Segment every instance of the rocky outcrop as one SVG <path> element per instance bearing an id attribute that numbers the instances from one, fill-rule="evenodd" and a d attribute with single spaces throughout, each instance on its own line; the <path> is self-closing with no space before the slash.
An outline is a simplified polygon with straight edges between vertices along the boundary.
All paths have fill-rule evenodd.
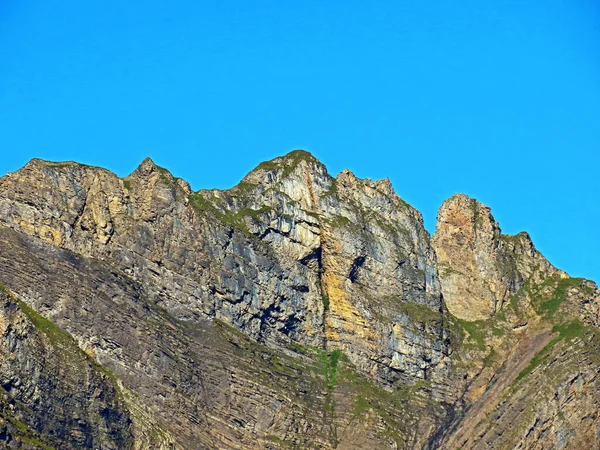
<path id="1" fill-rule="evenodd" d="M 399 379 L 425 378 L 428 371 L 443 376 L 447 347 L 444 341 L 441 320 L 422 321 L 418 316 L 440 316 L 441 298 L 428 236 L 424 228 L 421 215 L 397 196 L 388 180 L 376 181 L 358 179 L 350 171 L 343 171 L 334 180 L 323 165 L 306 152 L 296 151 L 286 156 L 260 165 L 246 177 L 239 186 L 229 191 L 203 191 L 198 194 L 223 216 L 268 244 L 291 263 L 307 268 L 308 294 L 316 293 L 308 314 L 314 316 L 311 332 L 316 333 L 328 348 L 341 350 L 365 373 L 370 374 L 391 385 Z M 427 328 L 427 334 L 414 332 L 420 327 Z M 423 314 L 410 314 L 416 310 Z"/>
<path id="2" fill-rule="evenodd" d="M 444 299 L 449 311 L 456 317 L 469 321 L 487 319 L 502 309 L 504 305 L 523 285 L 526 280 L 536 277 L 536 281 L 557 274 L 566 278 L 567 275 L 557 270 L 536 250 L 528 234 L 524 232 L 514 236 L 502 235 L 499 226 L 492 216 L 490 208 L 462 194 L 458 194 L 445 201 L 439 210 L 437 227 L 432 243 L 436 253 Z"/>
<path id="3" fill-rule="evenodd" d="M 397 195 L 388 180 L 359 179 L 347 170 L 334 177 L 308 152 L 296 151 L 259 165 L 232 189 L 191 191 L 189 185 L 147 159 L 124 180 L 105 170 L 73 163 L 52 163 L 36 160 L 0 180 L 0 279 L 17 303 L 61 332 L 87 367 L 80 391 L 89 398 L 99 391 L 113 413 L 97 418 L 95 402 L 81 407 L 80 397 L 64 394 L 75 407 L 62 412 L 64 430 L 86 420 L 87 441 L 77 441 L 80 448 L 255 448 L 407 448 L 506 447 L 508 442 L 527 448 L 559 442 L 569 445 L 589 438 L 597 422 L 578 427 L 594 403 L 591 353 L 574 350 L 584 342 L 582 331 L 596 335 L 600 298 L 594 283 L 570 278 L 545 260 L 525 233 L 504 236 L 487 207 L 463 195 L 454 196 L 441 206 L 436 234 L 431 241 L 420 214 Z M 542 381 L 538 368 L 572 350 L 573 357 L 566 366 L 587 365 L 585 391 L 569 390 L 571 414 L 563 421 L 549 408 L 534 416 L 544 423 L 543 432 L 511 434 L 504 430 L 526 403 L 541 404 L 531 389 Z M 32 432 L 19 438 L 14 425 L 9 431 L 15 443 L 35 438 L 63 449 L 67 438 L 23 414 L 9 410 L 6 421 L 23 420 Z M 557 388 L 575 374 L 566 370 L 545 383 Z M 31 369 L 6 366 L 5 377 Z M 522 394 L 507 404 L 504 396 L 516 390 Z M 498 415 L 497 426 L 484 421 L 493 413 Z M 38 388 L 54 392 L 40 379 Z M 551 434 L 547 427 L 570 431 Z M 45 348 L 41 340 L 31 348 Z"/>
<path id="4" fill-rule="evenodd" d="M 490 209 L 463 195 L 456 195 L 443 203 L 438 215 L 438 223 L 433 242 L 437 254 L 444 298 L 449 311 L 457 317 L 467 320 L 476 320 L 489 318 L 500 308 L 509 295 L 509 291 L 498 263 L 497 253 L 500 241 L 500 229 L 490 213 Z"/>

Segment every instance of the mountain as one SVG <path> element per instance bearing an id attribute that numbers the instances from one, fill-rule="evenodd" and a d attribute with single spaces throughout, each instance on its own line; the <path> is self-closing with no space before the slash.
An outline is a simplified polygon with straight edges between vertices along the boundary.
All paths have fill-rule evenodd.
<path id="1" fill-rule="evenodd" d="M 300 150 L 260 164 L 232 189 L 191 191 L 190 185 L 147 159 L 123 180 L 105 169 L 70 162 L 56 163 L 33 159 L 24 168 L 0 178 L 0 443 L 7 448 L 38 449 L 503 449 L 596 448 L 600 442 L 600 291 L 592 281 L 573 278 L 550 264 L 535 248 L 528 234 L 503 235 L 489 208 L 464 195 L 455 195 L 442 204 L 433 238 L 424 228 L 421 214 L 395 193 L 389 180 L 359 179 L 346 169 L 334 178 L 311 154 Z"/>

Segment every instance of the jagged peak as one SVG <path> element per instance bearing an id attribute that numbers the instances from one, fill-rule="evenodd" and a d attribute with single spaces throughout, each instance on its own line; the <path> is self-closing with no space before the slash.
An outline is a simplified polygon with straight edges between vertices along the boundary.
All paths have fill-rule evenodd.
<path id="1" fill-rule="evenodd" d="M 360 180 L 353 172 L 348 169 L 345 169 L 338 173 L 336 177 L 336 181 L 339 183 L 344 184 L 353 184 Z"/>
<path id="2" fill-rule="evenodd" d="M 158 167 L 154 162 L 151 157 L 145 157 L 140 164 L 140 166 L 149 166 Z"/>
<path id="3" fill-rule="evenodd" d="M 514 248 L 517 243 L 522 250 L 532 256 L 537 250 L 530 235 L 526 231 L 522 231 L 513 235 L 506 234 L 502 234 L 500 226 L 491 212 L 491 208 L 476 199 L 461 193 L 457 193 L 444 201 L 438 211 L 436 230 L 443 228 L 453 228 L 454 232 L 459 232 L 464 235 L 473 233 L 474 239 L 481 239 L 496 240 L 500 238 L 507 244 L 509 244 Z"/>
<path id="4" fill-rule="evenodd" d="M 476 199 L 461 193 L 457 193 L 444 201 L 440 207 L 438 213 L 437 230 L 441 227 L 450 225 L 455 227 L 456 232 L 467 226 L 472 229 L 476 228 L 480 229 L 487 225 L 488 229 L 495 238 L 502 238 L 505 242 L 514 244 L 518 242 L 523 249 L 532 254 L 536 249 L 531 237 L 526 231 L 522 231 L 513 235 L 507 234 L 502 234 L 500 226 L 491 213 L 491 208 Z M 460 221 L 461 215 L 463 219 L 468 218 L 468 220 Z"/>
<path id="5" fill-rule="evenodd" d="M 498 237 L 501 233 L 500 227 L 491 212 L 491 208 L 474 198 L 472 198 L 465 194 L 457 193 L 444 201 L 438 210 L 436 230 L 443 226 L 451 226 L 461 230 L 467 227 L 473 230 L 479 229 L 480 230 L 484 229 L 489 233 Z"/>
<path id="6" fill-rule="evenodd" d="M 158 170 L 159 166 L 155 164 L 153 160 L 149 157 L 145 157 L 134 171 L 133 173 L 150 173 L 154 171 Z"/>
<path id="7" fill-rule="evenodd" d="M 283 167 L 295 166 L 302 162 L 306 162 L 311 164 L 315 164 L 319 166 L 324 166 L 318 159 L 309 152 L 301 149 L 297 149 L 289 152 L 285 155 L 279 156 L 271 160 L 260 163 L 257 168 L 261 167 L 275 169 Z"/>
<path id="8" fill-rule="evenodd" d="M 348 169 L 343 169 L 336 177 L 336 182 L 343 186 L 351 186 L 360 183 L 365 186 L 367 186 L 391 197 L 397 195 L 392 186 L 392 184 L 389 178 L 385 178 L 380 180 L 372 180 L 369 178 L 362 179 L 356 176 L 353 172 Z"/>
<path id="9" fill-rule="evenodd" d="M 127 178 L 134 176 L 141 177 L 147 177 L 155 173 L 158 173 L 169 178 L 175 178 L 169 170 L 156 164 L 150 157 L 145 157 L 142 161 L 138 166 Z"/>
<path id="10" fill-rule="evenodd" d="M 266 173 L 273 175 L 279 174 L 280 176 L 275 178 L 282 178 L 288 175 L 300 164 L 307 163 L 315 168 L 324 169 L 326 170 L 325 166 L 309 152 L 305 150 L 293 150 L 285 155 L 277 157 L 273 159 L 261 162 L 251 171 L 244 177 L 243 181 L 248 181 L 250 182 L 256 178 L 264 178 Z"/>
<path id="11" fill-rule="evenodd" d="M 471 207 L 484 207 L 489 208 L 478 200 L 466 194 L 462 193 L 456 193 L 451 196 L 442 202 L 440 209 L 440 211 L 450 208 L 455 207 L 463 207 L 467 205 Z"/>
<path id="12" fill-rule="evenodd" d="M 489 207 L 464 194 L 455 194 L 443 202 L 438 213 L 438 220 L 432 242 L 437 258 L 443 295 L 449 310 L 452 314 L 464 320 L 482 320 L 490 317 L 498 311 L 509 297 L 516 294 L 523 283 L 523 279 L 543 279 L 552 275 L 567 277 L 568 275 L 552 266 L 535 247 L 529 233 L 523 232 L 512 235 L 503 235 Z"/>
<path id="13" fill-rule="evenodd" d="M 309 152 L 305 150 L 294 150 L 285 155 L 266 161 L 260 163 L 243 178 L 242 182 L 266 186 L 275 185 L 288 178 L 296 178 L 300 183 L 305 183 L 307 178 L 316 179 L 327 180 L 326 184 L 330 184 L 331 177 L 328 173 L 324 164 L 323 164 Z M 301 173 L 296 169 L 302 168 Z"/>
<path id="14" fill-rule="evenodd" d="M 78 169 L 90 173 L 94 173 L 101 172 L 117 179 L 121 178 L 110 170 L 102 167 L 90 165 L 74 161 L 50 161 L 38 158 L 33 158 L 26 164 L 16 172 L 24 171 L 43 172 L 49 171 L 69 172 L 73 169 Z M 164 181 L 175 181 L 178 186 L 187 193 L 192 192 L 189 183 L 184 180 L 175 177 L 166 169 L 156 164 L 150 157 L 146 157 L 132 173 L 122 179 L 126 181 L 137 178 L 148 178 L 157 172 Z M 8 172 L 7 176 L 12 175 Z"/>
<path id="15" fill-rule="evenodd" d="M 372 181 L 373 186 L 378 190 L 389 196 L 394 195 L 396 194 L 394 190 L 390 179 L 386 177 L 386 178 L 381 179 Z"/>
<path id="16" fill-rule="evenodd" d="M 56 163 L 58 162 L 53 162 L 39 158 L 33 158 L 27 162 L 23 167 L 25 168 L 28 167 L 32 167 L 46 165 L 52 163 Z"/>

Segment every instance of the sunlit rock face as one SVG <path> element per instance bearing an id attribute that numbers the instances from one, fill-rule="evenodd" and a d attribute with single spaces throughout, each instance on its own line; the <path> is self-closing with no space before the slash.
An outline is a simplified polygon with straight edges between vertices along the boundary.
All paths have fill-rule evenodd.
<path id="1" fill-rule="evenodd" d="M 526 232 L 513 236 L 502 235 L 499 226 L 492 216 L 490 208 L 473 199 L 459 193 L 444 202 L 439 210 L 437 226 L 432 241 L 436 254 L 444 301 L 449 311 L 456 317 L 470 321 L 487 319 L 502 309 L 503 305 L 522 287 L 525 280 L 538 272 L 545 277 L 555 274 L 566 276 L 553 267 L 534 247 Z"/>
<path id="2" fill-rule="evenodd" d="M 231 190 L 197 190 L 147 159 L 123 180 L 102 168 L 37 160 L 0 179 L 0 279 L 4 308 L 0 314 L 1 354 L 0 442 L 19 448 L 226 448 L 508 448 L 575 447 L 600 432 L 596 419 L 588 419 L 599 399 L 594 367 L 600 296 L 594 284 L 557 271 L 535 248 L 528 235 L 503 236 L 488 207 L 463 195 L 454 195 L 441 206 L 434 238 L 425 231 L 421 214 L 395 193 L 389 180 L 360 179 L 346 169 L 334 177 L 309 153 L 299 150 L 260 164 Z M 564 399 L 568 414 L 558 415 L 563 403 L 550 404 L 552 398 Z M 537 397 L 533 393 L 538 385 L 549 388 Z M 519 393 L 507 403 L 503 398 L 509 392 Z M 60 419 L 60 425 L 49 419 L 50 412 Z"/>
<path id="3" fill-rule="evenodd" d="M 433 242 L 437 257 L 442 284 L 442 290 L 447 307 L 453 315 L 466 320 L 477 320 L 490 318 L 508 297 L 508 289 L 503 282 L 497 255 L 500 242 L 500 229 L 491 214 L 489 208 L 463 195 L 455 195 L 443 203 L 438 215 L 438 222 Z"/>

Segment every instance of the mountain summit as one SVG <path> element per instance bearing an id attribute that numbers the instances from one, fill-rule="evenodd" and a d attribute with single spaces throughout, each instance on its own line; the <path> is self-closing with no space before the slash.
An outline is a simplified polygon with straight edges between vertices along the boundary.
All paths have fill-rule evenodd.
<path id="1" fill-rule="evenodd" d="M 600 292 L 592 281 L 572 278 L 550 264 L 536 249 L 527 233 L 503 235 L 489 208 L 461 193 L 443 202 L 433 238 L 424 228 L 421 214 L 395 193 L 389 180 L 360 179 L 346 169 L 335 177 L 309 152 L 298 150 L 258 165 L 233 189 L 197 191 L 148 159 L 124 179 L 102 168 L 36 160 L 0 179 L 0 442 L 8 448 L 75 449 L 321 449 L 592 448 L 599 445 Z"/>

